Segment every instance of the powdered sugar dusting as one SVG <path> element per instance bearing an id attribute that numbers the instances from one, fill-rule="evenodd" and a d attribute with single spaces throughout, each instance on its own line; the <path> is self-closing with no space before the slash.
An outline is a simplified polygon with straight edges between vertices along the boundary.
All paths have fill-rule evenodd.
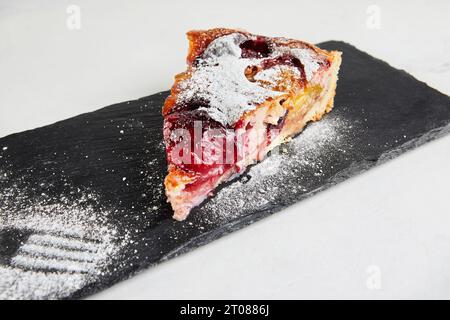
<path id="1" fill-rule="evenodd" d="M 201 101 L 207 101 L 208 107 L 199 108 L 207 111 L 213 119 L 225 125 L 232 125 L 247 111 L 252 110 L 259 104 L 270 98 L 276 97 L 284 93 L 265 88 L 256 82 L 249 81 L 245 75 L 246 67 L 259 65 L 263 58 L 241 58 L 241 49 L 239 45 L 250 38 L 240 33 L 234 33 L 214 39 L 199 59 L 198 65 L 194 67 L 190 78 L 180 83 L 181 92 L 178 97 L 178 103 Z M 293 49 L 292 54 L 300 59 L 304 66 L 306 75 L 309 80 L 319 66 L 308 49 Z M 259 76 L 266 81 L 276 81 L 277 69 L 273 68 Z M 272 52 L 271 57 L 277 56 L 290 49 L 286 46 Z"/>
<path id="2" fill-rule="evenodd" d="M 82 262 L 94 262 L 102 259 L 106 257 L 106 252 L 99 252 L 98 247 L 89 243 L 87 251 L 76 251 L 82 249 L 83 250 L 85 242 L 81 241 L 75 241 L 81 244 L 81 246 L 72 246 L 72 242 L 65 239 L 61 240 L 54 236 L 32 235 L 28 240 L 26 244 L 21 247 L 19 251 L 26 254 L 34 254 L 36 253 L 48 257 L 52 257 Z M 62 246 L 67 247 L 68 249 L 49 246 L 47 244 Z M 34 238 L 42 237 L 44 241 L 35 239 Z M 35 244 L 39 242 L 44 244 Z"/>
<path id="3" fill-rule="evenodd" d="M 291 52 L 295 57 L 301 61 L 304 67 L 306 78 L 309 82 L 312 78 L 314 73 L 318 70 L 320 66 L 319 64 L 312 54 L 310 50 L 298 48 L 295 48 L 291 50 Z"/>
<path id="4" fill-rule="evenodd" d="M 237 33 L 221 37 L 213 41 L 204 53 L 203 59 L 199 62 L 199 66 L 194 71 L 191 78 L 181 83 L 180 86 L 183 90 L 179 97 L 180 101 L 193 101 L 201 99 L 210 103 L 208 108 L 199 108 L 206 110 L 213 119 L 225 125 L 230 125 L 236 122 L 242 115 L 246 111 L 254 109 L 256 105 L 263 102 L 270 97 L 274 97 L 281 93 L 270 90 L 264 88 L 255 83 L 249 82 L 245 75 L 245 69 L 249 66 L 257 63 L 256 59 L 246 59 L 240 58 L 241 54 L 241 50 L 239 46 L 246 38 L 243 34 Z"/>
<path id="5" fill-rule="evenodd" d="M 316 55 L 312 50 L 304 48 L 292 48 L 280 46 L 275 49 L 272 55 L 273 56 L 288 54 L 292 55 L 299 60 L 300 60 L 304 68 L 306 78 L 309 82 L 312 78 L 314 73 L 319 69 L 320 65 L 317 59 Z"/>
<path id="6" fill-rule="evenodd" d="M 255 75 L 254 79 L 258 81 L 262 81 L 276 84 L 278 81 L 282 80 L 282 74 L 288 72 L 294 75 L 299 78 L 301 77 L 299 70 L 295 67 L 283 65 L 275 65 L 277 66 L 263 70 Z"/>
<path id="7" fill-rule="evenodd" d="M 71 293 L 84 286 L 87 282 L 86 275 L 77 273 L 69 274 L 53 272 L 55 273 L 47 273 L 31 271 L 25 271 L 19 268 L 4 266 L 0 266 L 0 299 L 8 299 L 12 300 L 25 299 L 55 299 L 60 298 L 62 293 Z"/>
<path id="8" fill-rule="evenodd" d="M 113 211 L 105 208 L 101 209 L 93 206 L 100 201 L 96 195 L 87 190 L 79 192 L 80 196 L 75 199 L 70 200 L 64 196 L 53 198 L 50 202 L 44 195 L 30 197 L 28 193 L 17 186 L 2 189 L 0 195 L 0 240 L 10 238 L 7 243 L 13 247 L 8 261 L 4 261 L 0 266 L 0 299 L 55 299 L 67 297 L 109 272 L 107 267 L 129 240 L 127 235 L 120 235 L 114 226 L 108 222 L 108 217 Z M 14 240 L 12 234 L 21 235 L 19 239 Z"/>
<path id="9" fill-rule="evenodd" d="M 208 215 L 204 220 L 213 224 L 231 220 L 247 212 L 254 212 L 258 210 L 264 210 L 271 202 L 275 202 L 284 193 L 305 193 L 311 191 L 310 177 L 323 175 L 325 171 L 330 169 L 323 163 L 328 159 L 337 158 L 337 154 L 345 156 L 346 151 L 339 148 L 343 139 L 349 140 L 351 132 L 351 126 L 343 119 L 326 117 L 319 122 L 310 124 L 301 134 L 288 143 L 282 145 L 264 160 L 253 166 L 249 170 L 242 178 L 219 191 L 204 207 Z"/>

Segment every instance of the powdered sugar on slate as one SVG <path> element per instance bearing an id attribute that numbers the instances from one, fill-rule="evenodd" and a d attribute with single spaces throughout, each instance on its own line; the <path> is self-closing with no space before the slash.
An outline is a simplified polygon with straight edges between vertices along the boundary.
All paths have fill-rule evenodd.
<path id="1" fill-rule="evenodd" d="M 6 230 L 13 233 L 26 235 L 16 245 L 17 249 L 12 252 L 9 261 L 0 266 L 0 299 L 55 299 L 67 297 L 87 285 L 95 281 L 101 276 L 108 272 L 107 267 L 125 245 L 127 241 L 127 237 L 118 238 L 118 233 L 114 226 L 108 223 L 107 216 L 112 213 L 108 209 L 101 210 L 93 208 L 92 203 L 99 202 L 95 195 L 87 191 L 81 192 L 81 196 L 76 200 L 69 200 L 63 196 L 50 204 L 46 204 L 47 200 L 43 197 L 29 198 L 26 192 L 22 192 L 19 188 L 3 188 L 0 195 L 0 233 Z"/>
<path id="2" fill-rule="evenodd" d="M 327 159 L 336 158 L 336 154 L 345 154 L 346 150 L 341 150 L 339 147 L 345 139 L 348 146 L 351 138 L 351 127 L 345 120 L 335 117 L 326 117 L 320 121 L 309 125 L 305 130 L 291 141 L 281 146 L 277 149 L 263 161 L 253 166 L 249 170 L 242 178 L 219 191 L 201 210 L 206 213 L 204 220 L 212 224 L 221 223 L 232 220 L 247 212 L 253 212 L 264 209 L 277 199 L 284 193 L 305 193 L 310 191 L 310 184 L 308 179 L 312 176 L 322 175 L 327 168 L 321 163 Z"/>

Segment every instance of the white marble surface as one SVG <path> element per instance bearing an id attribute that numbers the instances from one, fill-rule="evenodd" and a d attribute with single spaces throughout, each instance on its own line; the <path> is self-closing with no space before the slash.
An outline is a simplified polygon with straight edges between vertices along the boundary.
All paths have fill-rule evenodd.
<path id="1" fill-rule="evenodd" d="M 174 74 L 184 69 L 186 49 L 185 30 L 221 26 L 243 28 L 256 33 L 285 36 L 317 42 L 333 39 L 347 41 L 398 68 L 404 69 L 443 93 L 450 94 L 450 1 L 242 1 L 95 1 L 0 1 L 0 136 L 44 125 L 110 104 L 143 96 L 170 88 Z M 446 136 L 293 206 L 283 212 L 201 248 L 151 269 L 98 294 L 92 298 L 344 298 L 450 298 L 450 206 L 448 200 L 450 169 L 450 136 Z M 70 30 L 67 26 L 67 8 L 72 3 L 81 9 L 81 29 Z"/>

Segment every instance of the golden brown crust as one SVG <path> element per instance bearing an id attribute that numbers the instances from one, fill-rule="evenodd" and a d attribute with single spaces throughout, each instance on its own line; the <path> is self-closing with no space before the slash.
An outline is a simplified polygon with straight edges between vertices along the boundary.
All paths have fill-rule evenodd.
<path id="1" fill-rule="evenodd" d="M 177 188 L 178 186 L 187 184 L 191 182 L 195 179 L 195 176 L 191 174 L 188 172 L 176 167 L 177 166 L 170 165 L 168 169 L 168 174 L 164 182 L 166 188 L 172 190 Z"/>
<path id="2" fill-rule="evenodd" d="M 178 95 L 180 92 L 179 84 L 190 77 L 190 75 L 189 71 L 185 71 L 187 72 L 180 73 L 175 76 L 175 80 L 173 85 L 171 89 L 171 93 L 165 101 L 162 111 L 163 116 L 165 116 L 169 114 L 175 106 Z"/>

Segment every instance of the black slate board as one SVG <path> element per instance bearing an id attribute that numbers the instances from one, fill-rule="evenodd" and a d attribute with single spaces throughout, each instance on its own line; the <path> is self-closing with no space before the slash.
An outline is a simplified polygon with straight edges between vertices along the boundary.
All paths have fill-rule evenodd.
<path id="1" fill-rule="evenodd" d="M 308 126 L 304 132 L 284 147 L 281 153 L 270 156 L 231 184 L 222 188 L 215 197 L 193 211 L 185 222 L 172 221 L 170 208 L 165 200 L 162 183 L 166 170 L 165 156 L 162 141 L 160 109 L 168 93 L 164 92 L 136 100 L 117 104 L 44 127 L 0 138 L 0 274 L 6 274 L 0 282 L 0 298 L 79 298 L 96 292 L 132 275 L 140 270 L 190 250 L 256 221 L 289 205 L 421 144 L 448 133 L 450 125 L 450 99 L 404 72 L 395 69 L 346 43 L 333 41 L 318 45 L 326 49 L 336 49 L 344 53 L 334 110 L 319 122 Z M 94 245 L 93 256 L 98 255 L 100 263 L 91 263 L 86 270 L 70 268 L 70 261 L 79 261 L 85 253 L 76 250 Z M 45 239 L 56 239 L 53 247 L 76 254 L 61 257 L 51 251 L 52 243 L 35 241 Z M 23 257 L 32 259 L 53 258 L 49 263 L 33 263 Z M 44 222 L 48 220 L 61 222 L 48 228 Z M 40 281 L 44 281 L 46 290 L 36 290 Z M 42 244 L 41 250 L 28 244 Z M 71 246 L 79 240 L 82 247 Z M 108 246 L 100 246 L 107 238 Z M 74 220 L 66 221 L 73 214 Z"/>

